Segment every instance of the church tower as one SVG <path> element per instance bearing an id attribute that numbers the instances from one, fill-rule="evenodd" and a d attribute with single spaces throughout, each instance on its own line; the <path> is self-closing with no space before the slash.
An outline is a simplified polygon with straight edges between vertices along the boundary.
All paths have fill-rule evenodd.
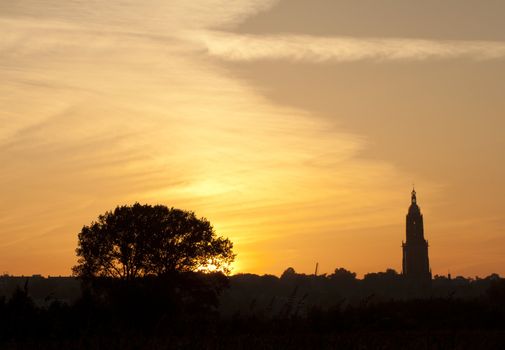
<path id="1" fill-rule="evenodd" d="M 427 281 L 431 280 L 431 270 L 429 266 L 428 249 L 428 243 L 424 236 L 423 216 L 417 203 L 416 192 L 414 188 L 411 197 L 411 202 L 406 219 L 406 241 L 402 243 L 403 252 L 402 273 L 406 278 L 410 280 Z"/>

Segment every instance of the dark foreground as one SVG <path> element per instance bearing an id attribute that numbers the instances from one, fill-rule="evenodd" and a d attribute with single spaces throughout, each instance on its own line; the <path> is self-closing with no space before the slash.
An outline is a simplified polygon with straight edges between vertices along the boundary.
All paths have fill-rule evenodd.
<path id="1" fill-rule="evenodd" d="M 298 333 L 294 334 L 260 334 L 189 336 L 148 337 L 130 334 L 124 334 L 120 336 L 82 338 L 71 340 L 17 341 L 2 344 L 2 349 L 16 350 L 29 349 L 120 349 L 128 350 L 139 349 L 247 349 L 339 349 L 347 350 L 390 349 L 410 349 L 414 350 L 439 349 L 503 349 L 505 342 L 505 332 L 499 331 L 366 331 L 357 332 L 341 332 L 333 334 Z"/>
<path id="2" fill-rule="evenodd" d="M 127 282 L 107 279 L 94 280 L 82 285 L 82 292 L 72 300 L 61 300 L 50 294 L 45 298 L 32 298 L 29 281 L 17 286 L 10 295 L 0 299 L 0 349 L 291 349 L 505 349 L 505 280 L 494 277 L 471 284 L 460 284 L 455 290 L 438 288 L 436 284 L 425 290 L 423 296 L 405 289 L 399 294 L 403 285 L 400 281 L 381 280 L 383 287 L 354 280 L 292 275 L 281 278 L 243 276 L 232 280 L 220 274 L 211 275 L 188 273 L 158 278 L 145 278 Z M 45 285 L 32 283 L 32 289 L 47 292 Z"/>

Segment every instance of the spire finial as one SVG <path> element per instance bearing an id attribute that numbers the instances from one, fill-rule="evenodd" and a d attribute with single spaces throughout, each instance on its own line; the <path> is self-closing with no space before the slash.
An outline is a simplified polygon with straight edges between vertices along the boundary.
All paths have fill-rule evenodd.
<path id="1" fill-rule="evenodd" d="M 417 198 L 416 200 L 416 195 L 415 186 L 413 183 L 413 189 L 411 194 L 411 198 L 412 204 L 416 204 Z"/>

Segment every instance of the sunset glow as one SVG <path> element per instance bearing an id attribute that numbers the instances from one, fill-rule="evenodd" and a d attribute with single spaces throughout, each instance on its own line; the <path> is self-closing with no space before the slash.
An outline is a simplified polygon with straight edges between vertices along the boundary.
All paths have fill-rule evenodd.
<path id="1" fill-rule="evenodd" d="M 104 212 L 123 204 L 148 203 L 194 211 L 200 217 L 207 217 L 219 235 L 231 238 L 236 256 L 233 273 L 281 274 L 290 265 L 298 272 L 313 273 L 317 261 L 321 274 L 342 266 L 359 274 L 391 268 L 401 271 L 401 246 L 413 182 L 424 217 L 433 274 L 488 275 L 493 272 L 505 274 L 505 212 L 503 208 L 505 168 L 505 23 L 493 14 L 505 12 L 505 3 L 482 4 L 476 1 L 423 1 L 408 9 L 384 0 L 380 12 L 373 6 L 364 11 L 352 1 L 250 0 L 151 0 L 147 1 L 117 0 L 91 2 L 18 0 L 0 2 L 0 213 L 0 272 L 18 275 L 69 275 L 76 260 L 77 233 Z M 461 20 L 446 24 L 455 7 Z M 428 13 L 437 13 L 427 24 Z"/>

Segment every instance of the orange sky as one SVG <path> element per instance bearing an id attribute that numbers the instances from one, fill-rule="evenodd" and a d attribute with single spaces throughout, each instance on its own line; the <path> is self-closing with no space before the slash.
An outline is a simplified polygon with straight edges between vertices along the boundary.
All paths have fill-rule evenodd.
<path id="1" fill-rule="evenodd" d="M 0 252 L 0 273 L 67 275 L 75 261 L 77 232 L 104 211 L 137 201 L 189 209 L 211 220 L 219 234 L 231 238 L 238 254 L 234 272 L 280 273 L 289 266 L 309 274 L 318 262 L 322 273 L 342 266 L 360 274 L 392 268 L 401 269 L 401 244 L 412 185 L 415 181 L 430 248 L 430 261 L 434 274 L 488 275 L 494 271 L 505 275 L 505 217 L 502 200 L 505 195 L 505 116 L 505 24 L 502 19 L 505 8 L 503 1 L 454 0 L 408 3 L 385 0 L 235 0 L 172 0 L 75 2 L 22 0 L 0 2 Z"/>

